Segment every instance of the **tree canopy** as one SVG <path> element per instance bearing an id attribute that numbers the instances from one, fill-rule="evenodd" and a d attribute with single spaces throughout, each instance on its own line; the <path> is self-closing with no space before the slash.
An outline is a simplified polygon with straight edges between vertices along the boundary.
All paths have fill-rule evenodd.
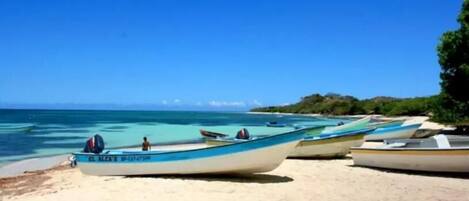
<path id="1" fill-rule="evenodd" d="M 396 115 L 425 115 L 430 114 L 436 97 L 435 96 L 429 97 L 408 98 L 404 99 L 389 97 L 377 97 L 370 99 L 360 100 L 352 96 L 343 96 L 338 94 L 330 93 L 323 96 L 320 94 L 313 94 L 308 96 L 302 97 L 298 103 L 284 106 L 257 108 L 252 109 L 251 111 L 264 112 L 304 113 L 311 113 L 333 115 L 365 114 L 381 114 L 393 116 Z"/>
<path id="2" fill-rule="evenodd" d="M 440 42 L 437 48 L 438 51 L 439 63 L 441 67 L 440 79 L 441 91 L 438 103 L 435 108 L 435 114 L 433 119 L 439 122 L 468 125 L 469 123 L 469 0 L 464 0 L 461 12 L 457 20 L 460 24 L 460 28 L 456 30 L 447 32 L 442 35 Z"/>

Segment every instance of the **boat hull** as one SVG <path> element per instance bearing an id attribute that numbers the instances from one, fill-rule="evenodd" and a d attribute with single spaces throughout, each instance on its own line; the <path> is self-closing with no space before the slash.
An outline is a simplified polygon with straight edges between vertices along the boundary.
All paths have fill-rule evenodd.
<path id="1" fill-rule="evenodd" d="M 336 136 L 324 139 L 317 139 L 309 140 L 306 138 L 300 141 L 296 147 L 288 154 L 288 157 L 297 158 L 332 158 L 343 157 L 349 153 L 351 147 L 356 147 L 361 146 L 364 142 L 364 137 L 366 134 L 367 130 L 356 134 L 348 135 Z M 232 140 L 212 139 L 206 139 L 206 144 L 212 146 L 218 146 L 230 144 L 238 142 Z"/>
<path id="2" fill-rule="evenodd" d="M 367 126 L 371 127 L 380 128 L 393 127 L 400 126 L 406 121 L 402 120 L 396 120 L 395 121 L 383 122 L 375 123 L 371 123 Z"/>
<path id="3" fill-rule="evenodd" d="M 363 118 L 346 124 L 338 126 L 330 127 L 328 127 L 321 133 L 325 134 L 337 132 L 342 132 L 356 130 L 362 129 L 366 128 L 371 118 L 372 117 L 368 116 Z"/>
<path id="4" fill-rule="evenodd" d="M 300 158 L 328 158 L 343 157 L 349 153 L 351 147 L 360 146 L 364 143 L 364 138 L 365 134 L 359 134 L 357 135 L 341 136 L 333 138 L 321 140 L 316 140 L 312 141 L 304 140 L 300 142 L 297 146 L 287 157 Z"/>
<path id="5" fill-rule="evenodd" d="M 370 141 L 375 140 L 373 141 L 392 139 L 407 139 L 412 137 L 418 129 L 419 128 L 421 124 L 415 124 L 417 125 L 401 126 L 384 128 L 380 128 L 375 130 L 376 131 L 370 132 L 366 137 L 365 135 L 365 140 Z"/>
<path id="6" fill-rule="evenodd" d="M 296 146 L 298 141 L 277 145 L 273 147 L 259 149 L 251 151 L 247 151 L 234 154 L 191 160 L 183 160 L 170 162 L 152 163 L 128 163 L 114 164 L 110 163 L 106 164 L 88 163 L 83 163 L 78 165 L 82 173 L 92 175 L 126 175 L 179 174 L 202 174 L 237 173 L 254 173 L 267 172 L 272 170 L 279 166 L 286 157 L 289 152 Z"/>
<path id="7" fill-rule="evenodd" d="M 382 149 L 357 148 L 352 148 L 351 151 L 354 163 L 357 166 L 362 166 L 393 169 L 422 171 L 439 172 L 469 172 L 469 148 L 461 149 Z"/>
<path id="8" fill-rule="evenodd" d="M 155 151 L 144 152 L 140 151 L 110 151 L 102 154 L 82 153 L 74 153 L 78 165 L 83 174 L 98 175 L 157 175 L 180 174 L 208 174 L 231 173 L 257 173 L 270 171 L 278 167 L 287 156 L 304 136 L 304 129 L 291 132 L 248 141 L 229 145 L 189 150 L 159 152 Z"/>
<path id="9" fill-rule="evenodd" d="M 200 130 L 200 134 L 205 138 L 216 138 L 227 137 L 228 135 L 220 133 L 213 132 L 204 130 Z"/>

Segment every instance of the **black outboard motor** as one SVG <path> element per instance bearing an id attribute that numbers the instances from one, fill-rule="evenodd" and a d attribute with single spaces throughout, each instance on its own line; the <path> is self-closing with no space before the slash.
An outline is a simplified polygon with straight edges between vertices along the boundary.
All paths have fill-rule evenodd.
<path id="1" fill-rule="evenodd" d="M 86 153 L 97 153 L 95 154 L 101 153 L 104 149 L 105 147 L 103 138 L 99 135 L 97 134 L 87 140 L 85 147 L 83 151 Z"/>
<path id="2" fill-rule="evenodd" d="M 239 131 L 238 132 L 236 136 L 237 139 L 249 139 L 250 137 L 249 133 L 247 129 L 244 128 Z"/>

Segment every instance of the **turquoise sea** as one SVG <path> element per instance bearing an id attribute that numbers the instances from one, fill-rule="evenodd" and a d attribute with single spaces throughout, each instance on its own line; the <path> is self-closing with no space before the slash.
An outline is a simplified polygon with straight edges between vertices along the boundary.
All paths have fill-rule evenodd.
<path id="1" fill-rule="evenodd" d="M 242 128 L 247 128 L 251 134 L 273 134 L 293 130 L 293 126 L 333 125 L 344 119 L 330 119 L 319 117 L 313 117 L 290 115 L 266 114 L 255 114 L 227 112 L 194 112 L 172 111 L 109 111 L 87 110 L 28 110 L 2 109 L 0 113 L 0 165 L 10 162 L 28 158 L 69 153 L 82 150 L 87 139 L 94 134 L 99 134 L 103 136 L 107 148 L 114 148 L 140 145 L 143 136 L 148 137 L 151 143 L 171 143 L 184 141 L 188 142 L 201 140 L 199 129 L 205 129 L 233 135 Z M 264 126 L 267 121 L 275 121 L 290 125 L 289 127 L 275 128 Z"/>

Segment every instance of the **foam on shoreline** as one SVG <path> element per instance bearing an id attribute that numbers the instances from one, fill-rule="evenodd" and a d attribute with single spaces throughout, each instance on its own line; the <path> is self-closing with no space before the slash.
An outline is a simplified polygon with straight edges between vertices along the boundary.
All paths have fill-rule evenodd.
<path id="1" fill-rule="evenodd" d="M 58 166 L 62 164 L 66 161 L 67 161 L 70 156 L 69 154 L 64 154 L 66 155 L 61 155 L 46 157 L 32 158 L 10 163 L 0 167 L 0 178 L 18 176 L 28 172 L 49 169 Z"/>

